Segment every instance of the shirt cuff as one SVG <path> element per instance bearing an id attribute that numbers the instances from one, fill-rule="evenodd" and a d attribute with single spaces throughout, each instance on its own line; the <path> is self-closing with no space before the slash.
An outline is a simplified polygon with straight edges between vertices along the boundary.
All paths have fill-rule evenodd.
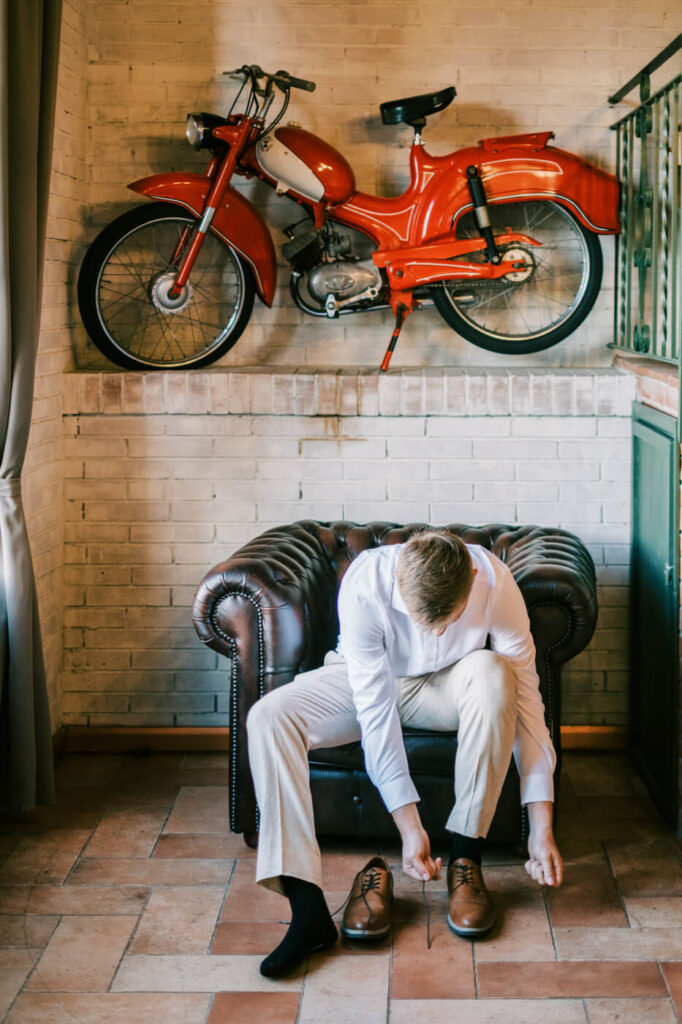
<path id="1" fill-rule="evenodd" d="M 550 801 L 554 801 L 554 782 L 553 775 L 548 773 L 526 775 L 522 777 L 520 787 L 522 805 L 533 802 Z"/>
<path id="2" fill-rule="evenodd" d="M 386 806 L 387 810 L 391 813 L 396 809 L 407 804 L 420 802 L 420 797 L 409 774 L 405 773 L 396 777 L 388 782 L 383 783 L 379 788 L 380 794 Z"/>

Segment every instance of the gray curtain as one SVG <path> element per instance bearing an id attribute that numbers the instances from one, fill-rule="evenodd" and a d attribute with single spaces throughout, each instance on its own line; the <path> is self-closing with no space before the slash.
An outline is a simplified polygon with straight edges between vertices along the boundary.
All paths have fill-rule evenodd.
<path id="1" fill-rule="evenodd" d="M 1 0 L 0 138 L 2 173 L 0 260 L 0 781 L 0 805 L 20 809 L 54 800 L 51 734 L 34 575 L 21 498 L 21 474 L 30 428 L 40 317 L 42 269 L 49 188 L 61 19 L 61 0 Z"/>

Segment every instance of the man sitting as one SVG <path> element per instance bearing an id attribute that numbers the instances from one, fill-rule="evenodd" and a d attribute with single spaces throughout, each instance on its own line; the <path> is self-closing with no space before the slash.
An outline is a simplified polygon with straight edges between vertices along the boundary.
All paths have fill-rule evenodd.
<path id="1" fill-rule="evenodd" d="M 419 882 L 440 877 L 441 859 L 434 857 L 418 811 L 419 796 L 409 773 L 401 726 L 458 732 L 454 806 L 444 827 L 451 833 L 448 871 L 449 925 L 454 933 L 471 938 L 482 936 L 494 925 L 494 910 L 482 878 L 481 853 L 513 752 L 521 780 L 521 802 L 528 807 L 530 824 L 528 872 L 539 884 L 561 885 L 564 867 L 552 830 L 553 772 L 557 760 L 546 725 L 535 665 L 535 651 L 524 600 L 507 566 L 480 545 L 468 545 L 446 530 L 428 530 L 413 535 L 405 544 L 381 546 L 361 553 L 346 571 L 339 592 L 340 651 L 328 653 L 323 667 L 304 673 L 257 701 L 248 715 L 249 756 L 260 813 L 257 882 L 284 894 L 291 903 L 292 920 L 284 940 L 261 964 L 261 973 L 277 977 L 295 970 L 311 952 L 331 947 L 338 937 L 322 892 L 321 857 L 315 834 L 307 755 L 310 749 L 362 741 L 366 770 L 395 821 L 402 839 L 402 869 Z M 356 878 L 342 928 L 348 936 L 370 938 L 386 933 L 390 906 L 378 913 L 365 896 L 368 887 L 387 902 L 391 894 L 386 865 L 375 857 Z M 360 902 L 367 907 L 366 921 L 357 919 Z"/>

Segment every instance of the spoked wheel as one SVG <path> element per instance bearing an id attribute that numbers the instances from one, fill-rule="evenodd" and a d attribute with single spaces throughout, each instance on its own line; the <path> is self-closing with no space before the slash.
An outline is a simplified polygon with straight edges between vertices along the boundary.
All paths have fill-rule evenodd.
<path id="1" fill-rule="evenodd" d="M 433 290 L 434 303 L 446 322 L 461 335 L 479 347 L 499 353 L 520 354 L 537 352 L 552 346 L 572 333 L 590 312 L 598 293 L 602 276 L 602 255 L 598 237 L 587 229 L 565 208 L 552 201 L 526 201 L 489 206 L 491 222 L 495 235 L 510 231 L 526 234 L 542 245 L 537 247 L 514 245 L 500 251 L 503 256 L 525 262 L 526 267 L 497 281 L 449 281 Z M 459 238 L 478 237 L 473 213 L 467 213 L 459 221 L 456 230 Z"/>
<path id="2" fill-rule="evenodd" d="M 170 295 L 177 268 L 198 221 L 190 214 L 171 204 L 157 203 L 134 208 L 121 216 L 106 227 L 87 250 L 79 275 L 78 298 L 81 316 L 90 337 L 104 355 L 119 366 L 136 369 L 164 369 L 198 367 L 214 362 L 233 346 L 245 328 L 253 306 L 255 288 L 251 270 L 226 242 L 209 232 L 201 248 L 188 281 L 178 298 Z"/>

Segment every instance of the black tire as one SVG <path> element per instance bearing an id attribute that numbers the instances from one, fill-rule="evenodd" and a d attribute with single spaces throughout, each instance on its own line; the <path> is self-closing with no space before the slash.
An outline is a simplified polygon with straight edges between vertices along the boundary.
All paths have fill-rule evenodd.
<path id="1" fill-rule="evenodd" d="M 522 354 L 539 352 L 556 344 L 575 331 L 592 309 L 601 285 L 603 262 L 598 236 L 587 230 L 575 216 L 557 202 L 528 201 L 490 206 L 491 224 L 496 235 L 509 230 L 525 234 L 542 243 L 541 247 L 526 247 L 536 261 L 531 275 L 524 282 L 511 282 L 506 279 L 494 282 L 451 281 L 433 289 L 434 305 L 450 327 L 469 341 L 484 349 L 503 354 Z M 461 217 L 456 228 L 457 237 L 465 238 L 479 235 L 472 212 Z"/>
<path id="2" fill-rule="evenodd" d="M 214 362 L 234 346 L 249 320 L 254 301 L 255 287 L 252 270 L 219 236 L 209 232 L 200 251 L 182 300 L 174 311 L 165 292 L 173 276 L 171 258 L 181 236 L 186 242 L 189 232 L 183 235 L 184 228 L 193 228 L 197 222 L 193 214 L 174 204 L 154 203 L 132 208 L 105 227 L 87 250 L 78 277 L 78 300 L 81 316 L 89 336 L 101 352 L 116 365 L 130 369 L 166 369 L 197 368 Z"/>

